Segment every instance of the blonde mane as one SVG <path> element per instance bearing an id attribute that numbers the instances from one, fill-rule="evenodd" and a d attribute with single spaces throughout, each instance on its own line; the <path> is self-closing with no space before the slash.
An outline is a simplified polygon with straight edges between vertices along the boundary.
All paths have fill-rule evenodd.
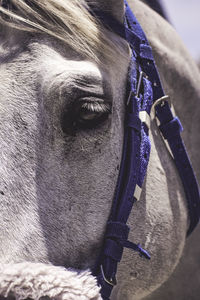
<path id="1" fill-rule="evenodd" d="M 3 5 L 3 0 L 0 0 L 0 24 L 28 32 L 36 32 L 45 33 L 62 41 L 81 54 L 96 61 L 100 61 L 100 57 L 113 57 L 113 45 L 116 49 L 116 42 L 110 41 L 106 35 L 106 30 L 89 12 L 86 0 L 30 0 L 25 2 L 24 0 L 10 0 L 8 7 L 4 8 Z M 118 48 L 117 51 L 121 51 Z"/>

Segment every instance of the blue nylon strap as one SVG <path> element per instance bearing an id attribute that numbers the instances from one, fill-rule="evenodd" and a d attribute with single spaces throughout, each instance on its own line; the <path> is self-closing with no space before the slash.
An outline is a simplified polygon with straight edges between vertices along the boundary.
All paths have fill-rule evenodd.
<path id="1" fill-rule="evenodd" d="M 135 195 L 136 186 L 141 187 L 146 173 L 150 152 L 150 141 L 148 135 L 148 128 L 146 124 L 139 119 L 139 111 L 144 111 L 150 114 L 152 104 L 158 99 L 164 96 L 164 92 L 153 57 L 152 52 L 145 35 L 134 15 L 125 0 L 126 10 L 126 14 L 125 25 L 120 24 L 108 14 L 93 10 L 93 14 L 97 16 L 102 22 L 107 27 L 128 41 L 132 51 L 132 59 L 129 72 L 129 93 L 127 109 L 125 118 L 123 150 L 121 164 L 112 207 L 107 226 L 104 243 L 100 256 L 96 264 L 93 274 L 97 276 L 98 282 L 101 286 L 101 295 L 104 300 L 109 300 L 112 289 L 116 282 L 117 265 L 120 261 L 123 254 L 124 247 L 134 250 L 147 259 L 150 259 L 150 254 L 139 245 L 128 241 L 129 228 L 126 224 L 133 206 L 137 199 Z M 156 115 L 160 122 L 160 129 L 164 137 L 168 142 L 170 148 L 174 156 L 174 160 L 181 177 L 187 198 L 191 222 L 188 230 L 188 234 L 192 232 L 199 219 L 200 212 L 199 189 L 189 160 L 183 143 L 180 134 L 182 127 L 178 118 L 173 116 L 170 108 L 167 102 L 156 105 Z M 135 67 L 138 66 L 139 74 Z"/>
<path id="2" fill-rule="evenodd" d="M 128 113 L 126 116 L 125 122 L 125 126 L 130 127 L 134 129 L 139 132 L 141 131 L 141 121 L 139 117 L 138 117 L 133 113 Z"/>
<path id="3" fill-rule="evenodd" d="M 183 131 L 183 128 L 178 117 L 174 117 L 173 119 L 166 123 L 162 123 L 159 127 L 159 128 L 163 135 L 164 139 L 166 139 L 168 140 L 173 138 L 180 134 L 181 131 Z"/>
<path id="4" fill-rule="evenodd" d="M 149 45 L 141 44 L 140 47 L 140 57 L 143 59 L 151 60 L 151 61 L 155 60 L 153 58 L 152 49 Z"/>
<path id="5" fill-rule="evenodd" d="M 150 143 L 147 137 L 147 130 L 146 125 L 142 123 L 139 117 L 139 110 L 149 110 L 148 103 L 152 101 L 151 97 L 152 92 L 150 83 L 147 79 L 144 84 L 145 96 L 143 100 L 143 104 L 141 104 L 141 98 L 136 98 L 137 82 L 137 73 L 135 67 L 136 58 L 133 51 L 132 62 L 129 72 L 129 79 L 130 89 L 129 101 L 125 118 L 125 127 L 123 152 L 119 176 L 112 207 L 105 236 L 105 239 L 102 252 L 98 261 L 96 270 L 94 272 L 98 279 L 98 281 L 102 288 L 101 293 L 104 300 L 109 298 L 113 287 L 111 283 L 115 282 L 115 277 L 117 270 L 117 264 L 121 259 L 124 247 L 137 251 L 139 254 L 147 259 L 150 259 L 150 255 L 140 246 L 128 241 L 128 234 L 129 230 L 128 226 L 124 227 L 120 224 L 126 224 L 127 221 L 132 208 L 136 200 L 134 196 L 134 191 L 137 184 L 143 185 L 142 184 L 145 174 L 150 151 Z M 131 31 L 127 31 L 129 36 L 135 49 L 140 50 L 140 39 L 134 36 Z M 143 56 L 150 57 L 149 52 L 149 48 L 142 48 Z M 106 17 L 106 22 L 111 26 L 116 23 L 109 16 L 108 21 Z M 115 225 L 128 229 L 119 230 L 116 235 Z M 124 31 L 124 27 L 119 26 L 120 35 Z M 144 149 L 146 157 L 145 162 L 142 163 Z M 144 146 L 148 144 L 147 148 Z"/>
<path id="6" fill-rule="evenodd" d="M 189 235 L 194 229 L 199 222 L 200 214 L 200 202 L 199 189 L 198 184 L 182 139 L 180 133 L 183 129 L 181 124 L 177 117 L 175 119 L 168 103 L 163 104 L 161 103 L 156 106 L 156 115 L 160 122 L 160 129 L 166 139 L 173 154 L 175 163 L 182 181 L 186 196 L 188 204 L 189 213 L 190 217 L 190 225 L 186 235 Z M 150 60 L 146 59 L 143 54 L 138 53 L 139 58 L 142 69 L 146 74 L 153 84 L 152 86 L 153 90 L 153 100 L 154 102 L 165 95 L 164 92 L 155 63 L 150 56 Z M 125 0 L 126 8 L 126 17 L 130 26 L 134 29 L 136 28 L 137 39 L 139 35 L 143 45 L 144 44 L 148 44 L 148 42 L 145 35 L 136 19 L 128 5 L 127 1 Z M 175 130 L 176 134 L 173 134 L 173 129 Z"/>
<path id="7" fill-rule="evenodd" d="M 178 118 L 173 116 L 169 105 L 167 102 L 163 105 L 157 106 L 156 111 L 156 115 L 160 122 L 160 126 L 159 127 L 164 137 L 167 141 L 173 155 L 175 164 L 179 173 L 179 175 L 183 184 L 188 206 L 190 219 L 190 224 L 189 228 L 187 232 L 187 236 L 190 235 L 195 228 L 199 221 L 200 215 L 200 202 L 199 189 L 197 181 L 189 158 L 183 141 L 181 137 L 180 133 L 183 129 L 181 124 Z"/>
<path id="8" fill-rule="evenodd" d="M 110 238 L 114 238 L 120 240 L 128 240 L 129 228 L 126 224 L 118 222 L 108 222 L 107 226 L 106 237 Z"/>
<path id="9" fill-rule="evenodd" d="M 122 257 L 123 251 L 123 245 L 120 243 L 114 240 L 110 239 L 106 239 L 104 247 L 104 255 L 111 258 L 117 262 L 120 262 Z"/>

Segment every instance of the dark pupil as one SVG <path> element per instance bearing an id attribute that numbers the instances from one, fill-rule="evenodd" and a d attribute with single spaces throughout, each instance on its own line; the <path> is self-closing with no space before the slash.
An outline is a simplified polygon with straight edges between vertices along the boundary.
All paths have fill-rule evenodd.
<path id="1" fill-rule="evenodd" d="M 83 120 L 87 121 L 92 120 L 99 118 L 102 114 L 102 112 L 96 112 L 90 111 L 86 109 L 82 108 L 80 112 L 79 111 L 79 116 L 76 117 L 81 121 L 81 120 L 85 121 Z"/>

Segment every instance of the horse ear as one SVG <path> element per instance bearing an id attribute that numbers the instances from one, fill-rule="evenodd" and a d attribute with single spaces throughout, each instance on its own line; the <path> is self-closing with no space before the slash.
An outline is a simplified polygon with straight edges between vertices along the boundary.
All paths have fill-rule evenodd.
<path id="1" fill-rule="evenodd" d="M 123 23 L 124 19 L 125 10 L 124 1 L 125 0 L 96 0 L 94 1 L 88 0 L 88 3 L 92 3 L 94 5 L 99 9 L 101 10 L 109 13 L 116 19 L 121 23 Z"/>

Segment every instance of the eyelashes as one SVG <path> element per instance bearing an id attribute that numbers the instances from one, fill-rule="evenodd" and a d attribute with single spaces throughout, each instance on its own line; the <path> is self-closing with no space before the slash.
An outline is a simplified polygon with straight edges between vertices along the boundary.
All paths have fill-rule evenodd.
<path id="1" fill-rule="evenodd" d="M 83 99 L 81 99 L 76 115 L 75 122 L 78 127 L 89 128 L 95 127 L 100 124 L 108 118 L 108 116 L 111 112 L 111 106 L 108 104 L 103 102 L 93 101 L 87 101 Z"/>
<path id="2" fill-rule="evenodd" d="M 61 123 L 62 128 L 63 132 L 69 134 L 70 132 L 73 136 L 78 130 L 85 129 L 90 129 L 100 127 L 108 118 L 111 113 L 112 108 L 111 103 L 106 102 L 105 103 L 103 99 L 96 99 L 92 97 L 90 98 L 82 98 L 74 102 L 70 110 L 65 110 L 65 111 L 62 116 Z"/>
<path id="3" fill-rule="evenodd" d="M 111 108 L 109 104 L 102 103 L 96 102 L 86 102 L 81 105 L 81 108 L 86 110 L 88 111 L 99 113 L 109 113 L 111 112 Z"/>

